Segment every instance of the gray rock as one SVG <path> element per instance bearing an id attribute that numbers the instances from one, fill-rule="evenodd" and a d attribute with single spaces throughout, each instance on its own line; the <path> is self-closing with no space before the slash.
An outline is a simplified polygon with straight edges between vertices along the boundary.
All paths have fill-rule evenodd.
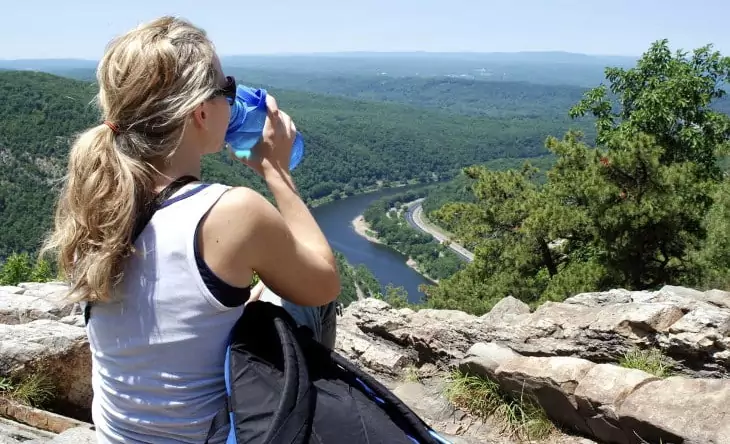
<path id="1" fill-rule="evenodd" d="M 6 293 L 9 294 L 23 294 L 25 291 L 25 289 L 21 287 L 15 286 L 0 286 L 0 294 Z"/>
<path id="2" fill-rule="evenodd" d="M 495 378 L 497 369 L 500 365 L 508 360 L 522 357 L 509 348 L 495 343 L 482 343 L 480 342 L 473 345 L 468 351 L 464 359 L 459 363 L 459 367 L 462 372 L 492 379 Z"/>
<path id="3" fill-rule="evenodd" d="M 44 431 L 0 417 L 0 444 L 28 444 L 35 443 L 37 444 L 46 443 L 52 440 L 56 436 L 52 433 Z"/>
<path id="4" fill-rule="evenodd" d="M 0 324 L 20 324 L 29 322 L 40 319 L 45 319 L 58 320 L 60 316 L 64 316 L 69 310 L 58 306 L 42 298 L 34 296 L 28 294 L 8 293 L 0 291 Z"/>
<path id="5" fill-rule="evenodd" d="M 574 428 L 584 433 L 590 432 L 583 417 L 578 413 L 578 406 L 575 396 L 575 391 L 579 383 L 596 364 L 582 359 L 569 357 L 530 357 L 532 358 L 507 359 L 496 369 L 496 380 L 505 391 L 513 394 L 516 399 L 531 399 L 543 407 L 548 415 L 558 423 L 563 424 L 569 424 Z"/>
<path id="6" fill-rule="evenodd" d="M 381 300 L 365 299 L 351 304 L 338 319 L 337 350 L 384 381 L 440 431 L 458 441 L 513 444 L 513 440 L 500 434 L 498 424 L 480 421 L 448 405 L 440 394 L 442 370 L 455 367 L 495 379 L 505 391 L 528 396 L 543 406 L 550 417 L 603 442 L 636 443 L 634 431 L 640 431 L 647 440 L 718 443 L 730 441 L 730 427 L 722 420 L 730 394 L 727 380 L 691 379 L 684 377 L 659 380 L 642 372 L 610 365 L 635 346 L 657 346 L 672 359 L 676 370 L 683 376 L 723 378 L 730 375 L 730 293 L 714 290 L 705 292 L 679 287 L 667 286 L 658 291 L 631 292 L 621 289 L 576 295 L 562 303 L 547 302 L 531 313 L 527 305 L 509 296 L 497 304 L 492 311 L 479 318 L 455 310 L 397 310 Z M 62 302 L 67 289 L 62 283 L 26 283 L 13 287 L 0 287 L 0 376 L 11 373 L 30 374 L 41 370 L 52 378 L 60 399 L 71 405 L 88 409 L 91 399 L 89 348 L 79 307 Z M 425 383 L 394 384 L 410 366 L 416 366 Z M 585 439 L 559 434 L 546 442 L 554 444 L 581 444 Z M 94 432 L 72 429 L 66 442 L 82 442 Z M 690 419 L 697 419 L 697 425 L 688 424 Z"/>
<path id="7" fill-rule="evenodd" d="M 425 384 L 410 382 L 398 386 L 393 389 L 394 394 L 398 397 L 440 434 L 454 444 L 517 444 L 522 442 L 517 438 L 502 433 L 503 426 L 493 419 L 485 421 L 474 417 L 452 406 L 443 396 L 445 380 L 435 380 Z M 546 441 L 542 441 L 543 444 L 593 444 L 590 440 L 557 433 Z"/>
<path id="8" fill-rule="evenodd" d="M 590 307 L 595 307 L 633 302 L 631 292 L 623 289 L 617 289 L 604 292 L 584 293 L 573 296 L 565 300 L 564 303 L 582 305 Z"/>
<path id="9" fill-rule="evenodd" d="M 674 377 L 654 382 L 642 385 L 628 395 L 617 411 L 622 427 L 626 432 L 634 432 L 645 440 L 651 442 L 680 442 L 684 444 L 713 444 L 730 443 L 730 424 L 727 420 L 730 415 L 730 380 L 693 379 L 680 377 Z"/>
<path id="10" fill-rule="evenodd" d="M 511 296 L 507 296 L 501 300 L 487 313 L 480 318 L 488 325 L 496 325 L 512 322 L 530 314 L 530 309 L 528 305 L 521 301 Z"/>
<path id="11" fill-rule="evenodd" d="M 684 443 L 703 443 L 716 444 L 730 442 L 730 424 L 725 420 L 729 415 L 730 379 L 693 379 L 685 377 L 674 377 L 663 380 L 638 370 L 622 368 L 612 364 L 596 364 L 579 358 L 561 357 L 531 357 L 495 352 L 503 349 L 493 344 L 474 346 L 470 356 L 487 353 L 490 359 L 486 364 L 489 368 L 483 371 L 516 399 L 531 399 L 544 408 L 549 417 L 571 429 L 577 430 L 602 442 L 621 444 L 639 444 L 639 437 L 647 442 Z"/>
<path id="12" fill-rule="evenodd" d="M 95 434 L 95 431 L 90 428 L 80 427 L 75 427 L 67 430 L 61 433 L 54 438 L 50 443 L 57 444 L 94 444 L 97 442 Z"/>
<path id="13" fill-rule="evenodd" d="M 713 289 L 708 291 L 704 293 L 702 300 L 708 303 L 724 309 L 730 309 L 730 292 Z"/>
<path id="14" fill-rule="evenodd" d="M 454 417 L 456 409 L 442 396 L 438 387 L 435 391 L 433 385 L 429 391 L 423 384 L 413 382 L 400 385 L 392 391 L 396 396 L 404 402 L 420 416 L 428 418 L 432 421 L 443 421 L 448 420 Z"/>
<path id="15" fill-rule="evenodd" d="M 63 318 L 59 319 L 59 323 L 60 322 L 78 327 L 85 328 L 85 323 L 84 316 L 81 314 L 77 315 L 73 315 L 65 316 Z"/>
<path id="16" fill-rule="evenodd" d="M 563 303 L 547 302 L 531 313 L 526 305 L 512 298 L 506 298 L 495 306 L 493 310 L 480 318 L 453 311 L 414 310 L 394 310 L 384 301 L 369 299 L 359 301 L 348 307 L 340 321 L 341 329 L 364 334 L 368 340 L 400 349 L 402 354 L 414 353 L 413 362 L 418 366 L 431 362 L 441 367 L 454 365 L 464 359 L 470 347 L 477 342 L 496 342 L 526 356 L 570 356 L 584 358 L 596 362 L 616 362 L 628 351 L 636 347 L 658 346 L 669 358 L 675 370 L 683 374 L 700 377 L 722 377 L 730 374 L 730 337 L 727 333 L 730 310 L 720 306 L 727 295 L 719 291 L 706 292 L 667 286 L 656 292 L 617 290 L 576 295 Z"/>
<path id="17" fill-rule="evenodd" d="M 395 345 L 414 357 L 414 362 L 419 366 L 426 363 L 448 363 L 462 358 L 471 345 L 484 335 L 481 328 L 484 324 L 479 318 L 458 311 L 438 310 L 421 310 L 417 312 L 408 309 L 396 310 L 383 301 L 372 299 L 364 299 L 351 304 L 338 322 L 338 332 L 347 331 L 367 335 L 368 340 Z"/>
<path id="18" fill-rule="evenodd" d="M 618 414 L 616 410 L 623 402 L 626 397 L 640 386 L 644 384 L 659 379 L 649 374 L 639 370 L 629 369 L 607 364 L 594 365 L 584 376 L 575 391 L 575 395 L 580 416 L 584 418 L 591 435 L 603 442 L 615 443 L 628 442 L 626 434 L 621 428 Z"/>
<path id="19" fill-rule="evenodd" d="M 336 342 L 336 349 L 344 356 L 354 361 L 358 361 L 363 365 L 377 372 L 390 376 L 400 376 L 403 372 L 405 368 L 412 364 L 414 360 L 411 354 L 402 352 L 402 351 L 386 344 L 380 344 L 371 342 L 363 335 L 359 335 L 349 331 L 340 330 L 337 335 Z"/>

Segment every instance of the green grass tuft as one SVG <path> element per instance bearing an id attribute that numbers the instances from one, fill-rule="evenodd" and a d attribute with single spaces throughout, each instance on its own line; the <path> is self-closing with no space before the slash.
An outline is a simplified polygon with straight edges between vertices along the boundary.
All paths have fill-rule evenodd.
<path id="1" fill-rule="evenodd" d="M 23 404 L 39 408 L 43 407 L 53 400 L 55 395 L 55 388 L 51 380 L 42 373 L 37 372 L 21 380 L 14 380 L 10 378 L 0 377 L 0 396 L 8 398 Z"/>
<path id="2" fill-rule="evenodd" d="M 556 427 L 548 418 L 544 410 L 536 403 L 522 396 L 518 399 L 502 392 L 498 384 L 491 380 L 475 376 L 467 375 L 456 370 L 451 374 L 445 389 L 445 395 L 452 404 L 482 419 L 490 417 L 498 420 L 504 427 L 503 431 L 522 440 L 541 440 L 547 438 L 556 431 Z"/>
<path id="3" fill-rule="evenodd" d="M 641 370 L 657 377 L 663 378 L 671 376 L 673 374 L 671 362 L 659 349 L 653 348 L 644 350 L 635 348 L 623 355 L 619 362 L 621 367 Z"/>

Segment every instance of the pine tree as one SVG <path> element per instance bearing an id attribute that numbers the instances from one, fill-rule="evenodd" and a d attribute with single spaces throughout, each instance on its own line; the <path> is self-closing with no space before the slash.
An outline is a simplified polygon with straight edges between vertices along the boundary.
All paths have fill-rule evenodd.
<path id="1" fill-rule="evenodd" d="M 17 285 L 18 283 L 31 281 L 32 271 L 32 264 L 30 257 L 27 253 L 13 253 L 8 257 L 0 270 L 0 285 Z"/>
<path id="2" fill-rule="evenodd" d="M 672 55 L 665 40 L 654 43 L 632 69 L 608 68 L 605 73 L 610 85 L 591 89 L 569 113 L 575 118 L 590 114 L 596 119 L 596 147 L 585 144 L 580 133 L 570 132 L 561 140 L 550 136 L 545 145 L 556 157 L 556 163 L 548 172 L 545 186 L 537 187 L 533 169 L 527 164 L 522 171 L 494 172 L 480 166 L 467 169 L 476 203 L 447 203 L 434 216 L 450 225 L 460 241 L 475 246 L 476 259 L 469 266 L 427 291 L 427 304 L 437 308 L 458 308 L 480 315 L 507 294 L 529 302 L 560 300 L 576 292 L 618 287 L 633 289 L 654 288 L 661 285 L 697 282 L 705 276 L 708 263 L 714 258 L 723 262 L 711 273 L 716 281 L 729 275 L 730 255 L 706 243 L 708 230 L 719 245 L 728 246 L 723 216 L 730 213 L 730 201 L 717 195 L 722 178 L 717 156 L 726 153 L 730 139 L 730 117 L 711 108 L 712 100 L 726 95 L 722 88 L 730 74 L 730 59 L 712 51 L 710 45 L 696 50 L 689 56 L 681 50 Z"/>

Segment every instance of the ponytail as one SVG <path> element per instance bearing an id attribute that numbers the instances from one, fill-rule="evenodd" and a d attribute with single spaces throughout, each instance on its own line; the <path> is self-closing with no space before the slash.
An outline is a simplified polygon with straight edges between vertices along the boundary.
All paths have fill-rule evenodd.
<path id="1" fill-rule="evenodd" d="M 109 44 L 97 68 L 98 93 L 97 100 L 102 115 L 109 120 L 82 133 L 75 141 L 70 151 L 67 177 L 58 199 L 54 227 L 41 252 L 55 251 L 60 274 L 73 285 L 69 297 L 71 301 L 108 301 L 112 296 L 114 286 L 121 281 L 126 260 L 133 252 L 132 236 L 136 219 L 153 196 L 156 178 L 160 177 L 159 164 L 170 158 L 180 146 L 189 116 L 198 105 L 212 96 L 218 88 L 215 50 L 203 31 L 184 20 L 172 17 L 161 17 L 113 39 Z"/>
<path id="2" fill-rule="evenodd" d="M 41 252 L 55 251 L 59 271 L 71 283 L 70 302 L 87 301 L 108 301 L 111 297 L 113 286 L 121 280 L 125 260 L 133 251 L 131 236 L 136 218 L 145 203 L 153 194 L 153 169 L 149 164 L 126 155 L 117 148 L 117 139 L 126 135 L 117 133 L 117 128 L 106 123 L 85 131 L 77 138 L 70 151 L 66 182 L 61 191 L 56 210 L 54 227 Z"/>

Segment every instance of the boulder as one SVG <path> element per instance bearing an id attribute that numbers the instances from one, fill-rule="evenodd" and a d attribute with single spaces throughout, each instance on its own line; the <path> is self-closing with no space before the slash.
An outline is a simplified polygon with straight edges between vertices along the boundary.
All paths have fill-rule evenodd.
<path id="1" fill-rule="evenodd" d="M 589 434 L 602 442 L 618 443 L 627 441 L 626 434 L 621 428 L 617 409 L 623 402 L 628 395 L 644 384 L 659 379 L 640 370 L 628 369 L 608 364 L 599 364 L 594 366 L 583 376 L 574 393 L 577 404 L 579 414 L 584 420 Z"/>
<path id="2" fill-rule="evenodd" d="M 686 444 L 713 444 L 730 443 L 730 424 L 727 420 L 730 416 L 730 380 L 710 379 L 693 379 L 681 377 L 673 377 L 640 385 L 628 395 L 617 411 L 621 426 L 627 435 L 635 434 L 649 442 L 676 442 Z"/>
<path id="3" fill-rule="evenodd" d="M 88 410 L 91 405 L 92 394 L 91 381 L 91 358 L 85 330 L 82 328 L 47 319 L 42 319 L 23 324 L 5 325 L 0 324 L 0 375 L 10 376 L 22 380 L 37 374 L 44 376 L 54 390 L 56 403 L 63 405 L 71 410 Z"/>
<path id="4" fill-rule="evenodd" d="M 65 293 L 65 287 L 55 284 L 50 284 L 46 286 L 39 284 L 32 286 L 28 284 L 21 284 L 17 286 L 0 286 L 0 324 L 20 324 L 40 319 L 48 319 L 57 320 L 72 313 L 73 305 L 64 303 L 62 297 Z"/>
<path id="5" fill-rule="evenodd" d="M 459 367 L 473 374 L 486 375 L 515 399 L 524 400 L 528 399 L 540 405 L 551 419 L 567 428 L 594 438 L 600 442 L 616 444 L 639 444 L 655 442 L 693 444 L 698 443 L 716 444 L 730 442 L 730 425 L 725 419 L 730 416 L 730 379 L 696 379 L 680 376 L 661 379 L 639 370 L 624 368 L 611 364 L 596 364 L 583 359 L 568 357 L 541 357 L 521 356 L 496 344 L 476 344 Z"/>
<path id="6" fill-rule="evenodd" d="M 562 303 L 547 302 L 531 313 L 527 305 L 511 297 L 504 298 L 487 314 L 477 317 L 451 310 L 428 310 L 394 309 L 381 300 L 367 299 L 355 302 L 345 309 L 338 323 L 338 330 L 358 335 L 361 341 L 377 343 L 377 347 L 406 357 L 407 365 L 421 366 L 427 363 L 443 368 L 469 362 L 467 356 L 474 343 L 497 343 L 525 356 L 566 356 L 586 359 L 596 363 L 616 363 L 629 351 L 635 348 L 658 347 L 676 372 L 690 377 L 730 377 L 730 311 L 727 307 L 730 293 L 714 290 L 705 292 L 667 285 L 658 291 L 629 291 L 621 289 L 575 295 Z M 364 365 L 379 373 L 382 367 L 367 354 L 349 353 Z M 398 370 L 388 364 L 390 374 Z M 367 349 L 364 342 L 360 349 Z"/>
<path id="7" fill-rule="evenodd" d="M 575 391 L 579 383 L 595 364 L 582 359 L 570 357 L 527 357 L 519 359 L 513 358 L 506 360 L 496 368 L 495 378 L 504 391 L 511 394 L 516 399 L 532 400 L 542 406 L 550 418 L 561 424 L 570 424 L 574 429 L 583 433 L 589 433 L 590 429 L 586 426 L 584 418 L 578 413 L 578 406 L 575 396 Z"/>
<path id="8" fill-rule="evenodd" d="M 442 364 L 461 359 L 474 342 L 484 335 L 482 331 L 482 321 L 477 317 L 453 310 L 429 310 L 393 309 L 385 301 L 370 298 L 354 302 L 348 306 L 342 318 L 338 323 L 338 331 L 353 331 L 416 353 L 413 360 L 419 366 L 426 363 Z"/>
<path id="9" fill-rule="evenodd" d="M 67 430 L 59 434 L 52 439 L 49 443 L 56 444 L 95 444 L 97 443 L 95 431 L 89 427 L 75 427 Z"/>

